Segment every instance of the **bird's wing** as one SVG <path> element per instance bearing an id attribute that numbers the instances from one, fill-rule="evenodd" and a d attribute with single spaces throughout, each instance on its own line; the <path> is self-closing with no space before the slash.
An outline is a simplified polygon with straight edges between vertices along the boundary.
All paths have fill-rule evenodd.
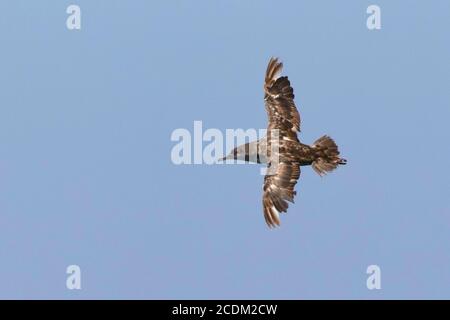
<path id="1" fill-rule="evenodd" d="M 283 133 L 289 137 L 297 139 L 297 132 L 300 131 L 300 116 L 294 102 L 294 93 L 287 76 L 280 76 L 283 66 L 284 65 L 275 58 L 271 58 L 268 65 L 265 78 L 264 90 L 265 92 L 265 107 L 268 114 L 269 122 L 269 129 L 278 129 L 284 131 Z"/>
<path id="2" fill-rule="evenodd" d="M 288 201 L 293 203 L 296 192 L 294 188 L 300 176 L 300 167 L 299 163 L 291 160 L 281 158 L 274 171 L 275 174 L 265 176 L 263 190 L 263 208 L 265 220 L 268 226 L 272 228 L 280 225 L 279 214 L 281 212 L 286 212 L 288 208 Z M 269 167 L 272 165 L 269 162 Z"/>
<path id="3" fill-rule="evenodd" d="M 287 77 L 280 75 L 283 65 L 277 58 L 271 58 L 267 68 L 264 87 L 265 95 L 265 105 L 269 120 L 267 138 L 268 169 L 271 170 L 271 174 L 266 175 L 264 180 L 263 207 L 265 220 L 269 227 L 274 227 L 280 225 L 279 212 L 286 212 L 288 208 L 288 201 L 293 203 L 295 194 L 294 188 L 300 176 L 300 165 L 293 156 L 294 151 L 292 144 L 298 142 L 297 133 L 300 129 L 300 116 L 294 102 L 294 95 L 293 90 Z M 278 142 L 279 152 L 271 153 L 271 146 L 275 138 Z M 273 136 L 274 130 L 278 131 L 278 137 Z"/>

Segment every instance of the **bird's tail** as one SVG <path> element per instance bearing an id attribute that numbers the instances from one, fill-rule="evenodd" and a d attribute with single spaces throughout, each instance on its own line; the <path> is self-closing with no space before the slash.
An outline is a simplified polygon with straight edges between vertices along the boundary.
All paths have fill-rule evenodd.
<path id="1" fill-rule="evenodd" d="M 339 157 L 339 152 L 338 147 L 332 138 L 326 135 L 322 136 L 322 137 L 315 141 L 312 147 L 314 151 L 315 159 L 312 163 L 313 169 L 321 176 L 336 169 L 340 165 L 346 165 L 346 160 Z"/>

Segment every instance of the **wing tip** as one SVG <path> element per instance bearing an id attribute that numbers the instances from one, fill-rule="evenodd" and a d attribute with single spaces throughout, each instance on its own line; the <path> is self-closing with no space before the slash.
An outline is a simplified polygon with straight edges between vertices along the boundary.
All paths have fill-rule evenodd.
<path id="1" fill-rule="evenodd" d="M 274 81 L 279 77 L 283 68 L 283 64 L 279 58 L 277 57 L 271 57 L 268 64 L 266 72 L 266 80 L 265 78 L 266 85 L 273 82 Z"/>
<path id="2" fill-rule="evenodd" d="M 280 217 L 279 219 L 280 214 L 276 209 L 273 203 L 268 203 L 266 202 L 263 204 L 264 208 L 264 215 L 266 223 L 270 229 L 272 229 L 280 226 L 281 224 Z"/>

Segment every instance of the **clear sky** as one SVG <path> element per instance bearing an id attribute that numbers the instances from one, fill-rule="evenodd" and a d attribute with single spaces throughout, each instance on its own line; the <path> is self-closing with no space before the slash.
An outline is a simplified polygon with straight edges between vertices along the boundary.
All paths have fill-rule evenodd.
<path id="1" fill-rule="evenodd" d="M 1 1 L 0 13 L 0 298 L 190 298 L 293 298 L 450 298 L 450 187 L 449 176 L 450 62 L 450 3 L 446 1 L 256 1 L 226 0 L 110 1 Z M 264 128 L 266 124 L 262 87 L 265 68 L 270 56 L 279 56 L 293 85 L 303 122 L 300 140 L 309 144 L 325 133 L 335 138 L 348 164 L 322 179 L 307 166 L 297 186 L 296 202 L 282 218 L 282 228 L 268 230 L 262 217 L 262 178 L 256 165 L 174 165 L 171 161 L 171 132 L 179 127 L 192 130 L 194 120 L 202 120 L 204 128 Z M 75 264 L 82 268 L 82 290 L 66 289 L 66 267 Z M 373 263 L 381 268 L 381 290 L 366 289 L 366 268 Z M 81 6 L 81 30 L 66 29 L 67 8 L 71 3 Z M 382 30 L 367 30 L 367 7 L 372 4 L 380 5 Z"/>

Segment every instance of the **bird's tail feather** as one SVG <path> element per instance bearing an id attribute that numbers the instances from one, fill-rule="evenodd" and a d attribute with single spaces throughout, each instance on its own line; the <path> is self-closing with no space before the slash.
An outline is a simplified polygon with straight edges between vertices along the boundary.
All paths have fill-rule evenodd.
<path id="1" fill-rule="evenodd" d="M 315 151 L 315 159 L 312 164 L 313 169 L 321 176 L 336 169 L 340 165 L 346 165 L 346 160 L 339 157 L 339 152 L 338 147 L 332 138 L 326 135 L 325 135 L 320 138 L 314 142 L 312 146 Z"/>

